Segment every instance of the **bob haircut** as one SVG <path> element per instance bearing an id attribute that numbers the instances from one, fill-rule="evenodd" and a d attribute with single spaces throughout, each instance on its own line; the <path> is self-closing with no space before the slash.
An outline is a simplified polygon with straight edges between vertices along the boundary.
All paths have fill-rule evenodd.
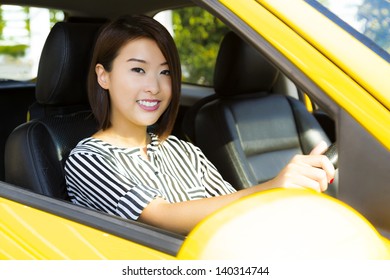
<path id="1" fill-rule="evenodd" d="M 110 99 L 108 91 L 102 88 L 98 83 L 95 68 L 96 64 L 101 64 L 107 72 L 112 71 L 113 62 L 122 47 L 129 42 L 141 38 L 148 38 L 155 41 L 167 61 L 170 72 L 172 87 L 172 94 L 171 101 L 165 112 L 161 115 L 159 119 L 150 129 L 159 136 L 160 140 L 165 140 L 169 136 L 173 129 L 179 106 L 181 83 L 181 69 L 179 55 L 174 41 L 172 37 L 165 27 L 151 17 L 140 15 L 131 16 L 127 15 L 119 18 L 111 22 L 104 26 L 99 35 L 96 42 L 88 77 L 88 95 L 93 114 L 97 120 L 99 129 L 105 130 L 111 126 L 110 115 Z"/>

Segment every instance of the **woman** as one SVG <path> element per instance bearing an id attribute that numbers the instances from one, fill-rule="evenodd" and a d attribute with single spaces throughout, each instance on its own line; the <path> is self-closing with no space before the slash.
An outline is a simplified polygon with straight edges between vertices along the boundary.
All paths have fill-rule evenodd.
<path id="1" fill-rule="evenodd" d="M 230 203 L 250 194 L 278 187 L 291 188 L 307 187 L 319 191 L 324 191 L 334 175 L 334 168 L 327 158 L 319 154 L 327 148 L 323 143 L 319 144 L 309 156 L 297 155 L 291 161 L 274 179 L 262 184 L 238 191 L 222 178 L 216 169 L 196 146 L 170 135 L 174 124 L 179 105 L 181 73 L 179 57 L 173 39 L 164 27 L 153 19 L 145 16 L 125 16 L 107 25 L 102 31 L 96 43 L 89 76 L 89 98 L 93 112 L 99 124 L 99 131 L 92 136 L 81 141 L 69 156 L 66 165 L 66 177 L 68 192 L 72 202 L 126 218 L 136 220 L 182 234 L 186 234 L 204 217 Z"/>

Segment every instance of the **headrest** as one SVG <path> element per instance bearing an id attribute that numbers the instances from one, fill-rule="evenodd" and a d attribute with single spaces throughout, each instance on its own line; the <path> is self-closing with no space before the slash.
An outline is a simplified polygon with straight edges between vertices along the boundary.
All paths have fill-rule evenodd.
<path id="1" fill-rule="evenodd" d="M 87 77 L 96 36 L 102 23 L 89 23 L 59 22 L 54 25 L 49 34 L 44 45 L 39 63 L 36 88 L 36 98 L 38 103 L 48 105 L 65 105 L 88 104 L 87 91 Z"/>
<path id="2" fill-rule="evenodd" d="M 230 96 L 239 94 L 243 94 L 259 92 L 266 92 L 270 91 L 277 79 L 279 71 L 265 59 L 261 53 L 245 42 L 233 32 L 229 32 L 225 36 L 221 44 L 219 52 L 217 57 L 214 76 L 214 86 L 216 94 L 222 96 Z"/>

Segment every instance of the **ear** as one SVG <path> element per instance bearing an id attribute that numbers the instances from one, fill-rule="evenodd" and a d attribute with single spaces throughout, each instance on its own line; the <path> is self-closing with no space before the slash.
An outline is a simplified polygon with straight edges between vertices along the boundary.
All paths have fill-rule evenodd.
<path id="1" fill-rule="evenodd" d="M 95 71 L 97 76 L 97 80 L 100 86 L 104 89 L 108 90 L 109 88 L 109 78 L 108 74 L 105 69 L 103 65 L 99 64 L 98 63 L 95 67 Z"/>

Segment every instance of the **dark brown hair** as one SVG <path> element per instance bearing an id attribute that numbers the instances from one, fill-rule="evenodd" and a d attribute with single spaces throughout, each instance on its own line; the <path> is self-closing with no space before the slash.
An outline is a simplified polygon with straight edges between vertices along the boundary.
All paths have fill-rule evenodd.
<path id="1" fill-rule="evenodd" d="M 96 64 L 102 64 L 106 71 L 112 71 L 112 65 L 121 48 L 130 41 L 140 38 L 150 38 L 156 42 L 167 62 L 170 70 L 172 86 L 172 96 L 170 104 L 154 126 L 153 132 L 157 134 L 162 141 L 172 132 L 179 106 L 181 81 L 181 70 L 180 61 L 177 49 L 173 39 L 165 27 L 151 17 L 140 15 L 135 16 L 123 16 L 111 22 L 104 26 L 97 39 L 88 76 L 88 91 L 89 101 L 94 115 L 98 122 L 99 129 L 106 129 L 111 126 L 110 115 L 110 100 L 108 92 L 99 85 L 95 70 Z"/>

